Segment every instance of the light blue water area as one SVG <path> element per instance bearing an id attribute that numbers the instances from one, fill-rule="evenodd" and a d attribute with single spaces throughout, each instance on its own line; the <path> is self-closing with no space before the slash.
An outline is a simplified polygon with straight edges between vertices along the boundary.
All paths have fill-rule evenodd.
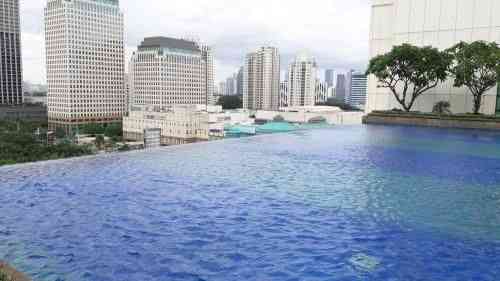
<path id="1" fill-rule="evenodd" d="M 358 126 L 296 132 L 181 146 L 156 150 L 0 168 L 0 257 L 41 281 L 64 280 L 112 281 L 135 280 L 247 280 L 264 281 L 321 280 L 461 280 L 497 280 L 500 273 L 500 135 L 491 132 L 430 129 L 407 127 Z"/>

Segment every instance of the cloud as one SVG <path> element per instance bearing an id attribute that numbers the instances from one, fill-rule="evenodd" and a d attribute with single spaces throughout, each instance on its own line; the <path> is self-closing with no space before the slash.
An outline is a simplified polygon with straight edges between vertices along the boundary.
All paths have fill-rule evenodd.
<path id="1" fill-rule="evenodd" d="M 125 16 L 126 43 L 128 55 L 146 36 L 196 37 L 213 46 L 215 51 L 217 80 L 222 80 L 243 64 L 245 54 L 263 45 L 272 45 L 278 47 L 282 56 L 282 68 L 285 68 L 298 51 L 306 48 L 314 55 L 322 68 L 335 68 L 339 69 L 364 68 L 368 57 L 368 38 L 370 5 L 368 0 L 319 0 L 297 1 L 275 0 L 149 0 L 145 1 L 129 0 L 120 0 L 121 8 Z M 30 42 L 43 37 L 43 10 L 46 0 L 21 1 L 23 31 Z M 31 62 L 25 59 L 25 70 L 34 69 L 25 75 L 27 79 L 44 82 L 44 72 L 35 73 L 39 66 L 32 66 L 33 62 L 41 62 L 32 58 Z M 29 48 L 40 48 L 39 42 L 35 46 L 22 46 L 25 53 L 40 54 L 39 50 L 30 51 Z"/>

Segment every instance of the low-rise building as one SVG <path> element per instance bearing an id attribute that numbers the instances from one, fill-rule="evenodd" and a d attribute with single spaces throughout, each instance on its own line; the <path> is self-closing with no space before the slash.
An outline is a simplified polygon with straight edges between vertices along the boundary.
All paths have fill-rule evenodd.
<path id="1" fill-rule="evenodd" d="M 173 145 L 197 142 L 202 141 L 208 141 L 210 137 L 210 122 L 209 115 L 222 112 L 222 107 L 218 106 L 194 105 L 175 105 L 164 107 L 142 106 L 132 106 L 129 116 L 123 118 L 123 134 L 125 139 L 139 141 L 144 139 L 144 129 L 161 129 L 161 145 Z"/>

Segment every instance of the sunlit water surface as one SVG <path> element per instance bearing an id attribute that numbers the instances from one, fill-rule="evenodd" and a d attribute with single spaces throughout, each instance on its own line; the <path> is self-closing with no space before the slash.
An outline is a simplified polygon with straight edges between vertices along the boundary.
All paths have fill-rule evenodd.
<path id="1" fill-rule="evenodd" d="M 71 280 L 99 281 L 160 280 L 214 281 L 235 280 L 274 281 L 311 280 L 430 280 L 434 281 L 459 280 L 498 280 L 500 273 L 500 135 L 488 132 L 376 126 L 366 127 L 359 126 L 281 134 L 174 147 L 156 150 L 0 168 L 0 257 L 32 276 L 36 281 Z"/>

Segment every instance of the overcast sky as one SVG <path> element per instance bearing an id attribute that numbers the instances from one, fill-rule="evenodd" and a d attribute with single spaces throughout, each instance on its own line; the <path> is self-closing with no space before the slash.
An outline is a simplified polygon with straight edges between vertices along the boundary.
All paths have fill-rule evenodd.
<path id="1" fill-rule="evenodd" d="M 348 69 L 364 69 L 367 65 L 370 0 L 149 0 L 120 0 L 121 9 L 125 16 L 125 33 L 127 52 L 126 60 L 127 65 L 131 53 L 145 36 L 196 37 L 214 47 L 216 62 L 216 81 L 226 78 L 243 64 L 245 54 L 263 45 L 271 45 L 280 48 L 283 70 L 298 51 L 307 50 L 314 56 L 321 68 Z M 21 10 L 24 80 L 36 83 L 45 83 L 45 70 L 43 26 L 43 9 L 47 0 L 20 0 Z"/>

